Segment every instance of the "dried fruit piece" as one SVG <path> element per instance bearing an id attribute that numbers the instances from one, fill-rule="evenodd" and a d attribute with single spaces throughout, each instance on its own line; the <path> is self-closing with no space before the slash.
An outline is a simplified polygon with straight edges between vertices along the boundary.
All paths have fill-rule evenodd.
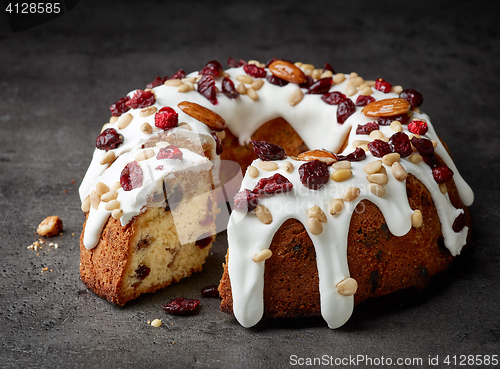
<path id="1" fill-rule="evenodd" d="M 445 166 L 437 166 L 432 169 L 432 173 L 434 178 L 436 182 L 440 184 L 445 183 L 451 180 L 454 174 L 452 170 L 449 167 Z"/>
<path id="2" fill-rule="evenodd" d="M 391 150 L 388 143 L 379 139 L 377 139 L 367 144 L 368 148 L 372 154 L 376 157 L 380 157 L 380 158 L 387 154 L 391 153 Z"/>
<path id="3" fill-rule="evenodd" d="M 102 150 L 106 151 L 117 148 L 119 145 L 123 143 L 123 136 L 119 134 L 114 128 L 108 128 L 99 135 L 96 140 L 96 148 Z"/>
<path id="4" fill-rule="evenodd" d="M 161 85 L 168 79 L 168 76 L 161 77 L 157 76 L 154 80 L 146 85 L 146 88 L 151 89 Z"/>
<path id="5" fill-rule="evenodd" d="M 218 61 L 214 60 L 210 60 L 204 67 L 199 73 L 199 74 L 204 75 L 218 76 L 222 73 L 223 69 L 221 64 Z"/>
<path id="6" fill-rule="evenodd" d="M 156 102 L 156 99 L 154 93 L 150 91 L 138 90 L 137 90 L 131 99 L 129 99 L 125 104 L 131 108 L 136 109 L 140 108 L 140 109 L 151 106 L 152 105 Z"/>
<path id="7" fill-rule="evenodd" d="M 262 160 L 264 161 L 281 160 L 287 157 L 285 150 L 279 146 L 266 141 L 260 141 L 252 140 L 251 142 L 253 146 L 254 153 Z"/>
<path id="8" fill-rule="evenodd" d="M 172 129 L 178 125 L 178 115 L 176 111 L 170 107 L 163 107 L 156 113 L 154 118 L 155 126 L 161 129 L 166 130 Z"/>
<path id="9" fill-rule="evenodd" d="M 247 64 L 246 61 L 245 61 L 241 59 L 238 61 L 232 57 L 229 57 L 227 61 L 228 67 L 232 68 L 236 68 L 241 67 Z"/>
<path id="10" fill-rule="evenodd" d="M 217 135 L 215 132 L 211 132 L 211 134 L 214 139 L 216 143 L 216 154 L 219 155 L 221 154 L 223 150 L 223 146 L 222 145 L 221 140 Z"/>
<path id="11" fill-rule="evenodd" d="M 410 119 L 410 115 L 409 115 L 405 113 L 398 115 L 385 117 L 381 117 L 377 118 L 377 123 L 382 126 L 386 126 L 390 125 L 393 121 L 398 121 L 403 125 L 407 124 Z"/>
<path id="12" fill-rule="evenodd" d="M 287 61 L 281 60 L 275 60 L 269 65 L 269 69 L 272 74 L 280 78 L 289 82 L 298 84 L 302 84 L 307 82 L 307 78 L 303 71 L 292 63 Z"/>
<path id="13" fill-rule="evenodd" d="M 467 219 L 465 213 L 460 213 L 454 221 L 452 225 L 452 228 L 454 232 L 458 233 L 465 227 Z"/>
<path id="14" fill-rule="evenodd" d="M 410 108 L 410 103 L 404 99 L 398 98 L 389 98 L 391 99 L 386 99 L 375 101 L 371 103 L 364 107 L 362 111 L 366 116 L 373 117 L 390 117 L 402 114 L 407 113 Z"/>
<path id="15" fill-rule="evenodd" d="M 379 128 L 379 124 L 376 122 L 369 122 L 363 125 L 359 124 L 356 130 L 356 134 L 362 134 L 369 135 L 372 131 L 380 129 Z"/>
<path id="16" fill-rule="evenodd" d="M 161 159 L 175 159 L 182 160 L 183 156 L 183 155 L 182 151 L 176 146 L 174 145 L 171 145 L 161 148 L 156 156 L 156 159 L 160 160 Z"/>
<path id="17" fill-rule="evenodd" d="M 427 123 L 419 120 L 412 120 L 408 125 L 408 130 L 412 133 L 419 135 L 424 135 L 428 132 L 428 127 Z"/>
<path id="18" fill-rule="evenodd" d="M 365 151 L 361 148 L 358 147 L 352 152 L 346 156 L 346 160 L 350 162 L 362 161 L 362 160 L 366 159 L 366 155 Z"/>
<path id="19" fill-rule="evenodd" d="M 209 246 L 213 241 L 214 239 L 211 234 L 207 232 L 207 233 L 202 234 L 198 240 L 196 240 L 195 245 L 201 249 L 202 249 Z M 210 221 L 213 221 L 213 217 L 209 217 Z"/>
<path id="20" fill-rule="evenodd" d="M 412 109 L 419 106 L 423 103 L 423 95 L 419 92 L 413 89 L 405 89 L 400 93 L 399 97 L 404 99 L 408 101 L 410 104 Z"/>
<path id="21" fill-rule="evenodd" d="M 127 96 L 122 98 L 121 98 L 109 107 L 113 116 L 117 116 L 118 117 L 129 110 L 130 110 L 130 107 L 126 104 L 130 99 L 131 98 Z"/>
<path id="22" fill-rule="evenodd" d="M 356 106 L 355 105 L 351 99 L 347 98 L 339 103 L 338 105 L 337 112 L 337 121 L 339 124 L 343 124 L 356 110 Z"/>
<path id="23" fill-rule="evenodd" d="M 40 236 L 49 237 L 55 236 L 57 235 L 62 231 L 63 227 L 63 223 L 61 219 L 57 216 L 50 216 L 48 217 L 47 217 L 38 225 L 37 232 Z"/>
<path id="24" fill-rule="evenodd" d="M 233 202 L 233 209 L 244 212 L 250 212 L 254 210 L 258 204 L 258 198 L 256 194 L 247 189 L 245 189 L 235 194 Z"/>
<path id="25" fill-rule="evenodd" d="M 310 86 L 307 92 L 307 94 L 324 94 L 328 92 L 333 83 L 333 81 L 332 77 L 326 77 L 328 78 L 324 78 L 320 79 L 314 83 Z"/>
<path id="26" fill-rule="evenodd" d="M 200 94 L 205 97 L 214 105 L 218 104 L 217 96 L 216 98 L 217 90 L 215 84 L 215 82 L 213 76 L 209 75 L 203 75 L 199 82 L 198 83 L 198 89 L 197 89 Z"/>
<path id="27" fill-rule="evenodd" d="M 140 280 L 144 280 L 150 273 L 150 268 L 145 265 L 141 264 L 141 266 L 140 264 L 136 270 L 135 269 L 136 278 Z"/>
<path id="28" fill-rule="evenodd" d="M 301 165 L 298 170 L 300 179 L 303 185 L 311 189 L 315 190 L 319 190 L 322 186 L 328 182 L 329 177 L 329 173 L 327 164 L 321 161 L 317 160 L 312 161 L 308 162 Z"/>
<path id="29" fill-rule="evenodd" d="M 179 69 L 178 71 L 169 78 L 167 79 L 182 79 L 186 77 L 186 74 L 183 69 Z"/>
<path id="30" fill-rule="evenodd" d="M 408 135 L 402 132 L 397 132 L 391 136 L 388 142 L 390 148 L 392 152 L 400 154 L 400 157 L 406 157 L 410 155 L 413 151 L 411 145 Z"/>
<path id="31" fill-rule="evenodd" d="M 230 98 L 228 99 L 233 99 L 238 97 L 239 95 L 232 80 L 228 77 L 224 77 L 221 83 L 222 91 L 226 97 Z"/>
<path id="32" fill-rule="evenodd" d="M 359 95 L 356 100 L 355 105 L 359 107 L 365 106 L 372 102 L 376 101 L 374 100 L 376 99 L 371 96 L 367 95 Z"/>
<path id="33" fill-rule="evenodd" d="M 337 105 L 341 102 L 347 99 L 346 95 L 340 92 L 336 91 L 332 91 L 323 95 L 321 98 L 324 102 L 330 105 Z"/>
<path id="34" fill-rule="evenodd" d="M 329 71 L 333 73 L 331 74 L 336 74 L 334 69 L 327 61 L 324 65 L 324 71 Z"/>
<path id="35" fill-rule="evenodd" d="M 289 82 L 272 74 L 271 74 L 267 77 L 267 81 L 272 84 L 282 87 L 287 85 Z"/>
<path id="36" fill-rule="evenodd" d="M 381 78 L 380 78 L 375 81 L 375 89 L 385 93 L 389 93 L 391 91 L 392 85 L 383 79 Z"/>
<path id="37" fill-rule="evenodd" d="M 175 315 L 185 315 L 191 313 L 202 303 L 198 300 L 194 299 L 187 299 L 183 297 L 179 297 L 162 306 L 163 310 L 170 314 Z"/>
<path id="38" fill-rule="evenodd" d="M 438 161 L 436 156 L 433 152 L 432 154 L 426 155 L 422 155 L 422 158 L 423 160 L 429 167 L 434 168 L 438 166 Z"/>
<path id="39" fill-rule="evenodd" d="M 424 138 L 412 137 L 411 142 L 415 147 L 419 153 L 423 156 L 429 155 L 433 153 L 434 151 L 434 147 L 431 140 Z"/>
<path id="40" fill-rule="evenodd" d="M 262 78 L 266 77 L 267 74 L 265 69 L 263 68 L 261 68 L 253 64 L 246 64 L 243 68 L 246 73 L 251 76 L 255 78 Z"/>
<path id="41" fill-rule="evenodd" d="M 272 176 L 267 178 L 263 178 L 259 180 L 259 181 L 252 191 L 253 193 L 258 194 L 268 194 L 266 195 L 281 193 L 289 192 L 293 188 L 293 184 L 284 176 L 278 173 L 277 173 Z"/>
<path id="42" fill-rule="evenodd" d="M 178 104 L 178 106 L 183 112 L 192 117 L 205 124 L 210 128 L 217 131 L 220 131 L 226 128 L 226 123 L 224 119 L 219 115 L 213 111 L 200 105 L 193 102 L 183 101 Z M 211 76 L 208 77 L 212 78 Z"/>
<path id="43" fill-rule="evenodd" d="M 143 172 L 141 167 L 137 161 L 134 161 L 127 164 L 122 171 L 120 177 L 120 184 L 124 191 L 129 191 L 142 186 L 143 180 Z"/>
<path id="44" fill-rule="evenodd" d="M 220 297 L 218 289 L 218 285 L 209 285 L 211 286 L 207 286 L 201 289 L 201 293 L 202 297 L 216 297 L 216 298 Z"/>

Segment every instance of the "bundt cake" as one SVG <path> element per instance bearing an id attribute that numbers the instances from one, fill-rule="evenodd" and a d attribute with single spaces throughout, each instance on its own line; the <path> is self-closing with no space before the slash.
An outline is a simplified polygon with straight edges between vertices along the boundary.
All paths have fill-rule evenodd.
<path id="1" fill-rule="evenodd" d="M 350 316 L 355 303 L 411 286 L 423 287 L 432 275 L 445 269 L 470 239 L 470 217 L 467 209 L 474 197 L 435 132 L 428 116 L 420 112 L 423 96 L 417 91 L 394 86 L 382 79 L 368 81 L 355 74 L 336 73 L 329 64 L 318 70 L 311 65 L 274 59 L 266 64 L 229 59 L 225 72 L 220 63 L 211 60 L 201 71 L 186 75 L 181 69 L 171 77 L 158 77 L 143 90 L 135 90 L 111 106 L 112 116 L 98 137 L 93 158 L 79 191 L 86 220 L 80 240 L 82 281 L 97 294 L 121 305 L 144 293 L 156 291 L 201 269 L 216 233 L 227 226 L 228 250 L 219 289 L 222 310 L 233 314 L 244 327 L 254 326 L 262 317 L 290 317 L 323 316 L 331 328 L 342 326 Z M 237 162 L 246 176 L 242 179 L 235 170 L 227 170 L 229 162 Z M 227 223 L 226 201 L 234 208 Z"/>

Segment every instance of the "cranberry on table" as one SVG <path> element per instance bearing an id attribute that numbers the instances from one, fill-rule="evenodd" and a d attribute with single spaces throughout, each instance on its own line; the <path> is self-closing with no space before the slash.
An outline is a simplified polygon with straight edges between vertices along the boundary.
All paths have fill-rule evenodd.
<path id="1" fill-rule="evenodd" d="M 175 315 L 186 315 L 193 312 L 201 303 L 199 300 L 193 299 L 188 299 L 183 297 L 179 297 L 162 306 L 163 310 L 170 314 Z"/>
<path id="2" fill-rule="evenodd" d="M 202 297 L 216 297 L 216 298 L 220 297 L 217 285 L 212 285 L 202 288 L 201 293 Z"/>

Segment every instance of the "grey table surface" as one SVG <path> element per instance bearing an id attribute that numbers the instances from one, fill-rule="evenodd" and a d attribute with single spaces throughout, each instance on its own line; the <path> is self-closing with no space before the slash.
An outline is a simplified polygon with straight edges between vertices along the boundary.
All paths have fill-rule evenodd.
<path id="1" fill-rule="evenodd" d="M 70 12 L 47 23 L 19 32 L 12 31 L 4 11 L 0 19 L 0 367 L 98 367 L 115 368 L 170 367 L 232 368 L 308 366 L 298 358 L 343 359 L 346 367 L 354 363 L 349 358 L 363 358 L 358 367 L 387 367 L 387 360 L 422 358 L 423 368 L 430 365 L 429 358 L 439 358 L 439 367 L 457 367 L 443 363 L 446 355 L 500 355 L 499 294 L 500 271 L 499 182 L 500 126 L 498 122 L 500 75 L 499 1 L 366 2 L 306 1 L 271 2 L 255 1 L 234 2 L 189 0 L 180 2 L 80 1 Z M 217 299 L 202 299 L 202 307 L 196 315 L 188 317 L 166 316 L 160 305 L 177 296 L 200 298 L 200 288 L 218 282 L 227 243 L 224 232 L 219 236 L 203 271 L 159 293 L 142 297 L 125 307 L 115 307 L 86 289 L 79 279 L 78 237 L 83 221 L 77 190 L 94 148 L 93 143 L 102 124 L 109 118 L 108 106 L 129 91 L 143 86 L 159 75 L 171 74 L 181 67 L 188 71 L 199 70 L 208 60 L 216 59 L 224 63 L 228 57 L 266 61 L 274 56 L 321 65 L 329 61 L 337 71 L 356 72 L 368 79 L 383 77 L 389 81 L 420 90 L 426 99 L 422 107 L 431 117 L 439 134 L 447 142 L 460 170 L 475 191 L 476 199 L 471 211 L 474 223 L 473 246 L 456 260 L 450 270 L 436 277 L 424 292 L 408 291 L 360 305 L 344 327 L 330 331 L 322 319 L 280 320 L 263 322 L 253 329 L 242 328 L 231 315 L 220 312 Z M 64 234 L 51 240 L 60 246 L 35 251 L 26 248 L 38 239 L 34 231 L 41 219 L 54 213 L 64 220 Z M 161 318 L 164 324 L 159 328 L 150 327 L 146 321 Z M 466 367 L 485 367 L 476 361 L 467 363 Z M 399 367 L 420 367 L 416 361 Z M 319 363 L 334 367 L 336 360 Z"/>

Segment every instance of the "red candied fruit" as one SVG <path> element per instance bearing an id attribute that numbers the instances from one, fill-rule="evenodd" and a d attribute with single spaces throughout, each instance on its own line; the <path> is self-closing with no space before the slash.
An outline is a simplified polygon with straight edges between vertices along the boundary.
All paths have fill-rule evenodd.
<path id="1" fill-rule="evenodd" d="M 258 203 L 258 198 L 256 194 L 247 189 L 245 189 L 235 194 L 233 202 L 233 209 L 244 212 L 251 212 L 257 207 Z"/>
<path id="2" fill-rule="evenodd" d="M 267 178 L 263 178 L 259 180 L 259 181 L 252 191 L 253 193 L 258 194 L 264 194 L 268 195 L 280 193 L 284 193 L 288 192 L 293 188 L 293 184 L 284 176 L 278 173 L 277 173 L 272 176 Z"/>
<path id="3" fill-rule="evenodd" d="M 148 107 L 152 105 L 156 102 L 156 99 L 154 93 L 150 91 L 138 90 L 136 92 L 131 99 L 126 102 L 126 105 L 130 107 L 131 108 L 135 109 Z"/>
<path id="4" fill-rule="evenodd" d="M 393 134 L 390 138 L 388 142 L 391 151 L 395 153 L 399 153 L 401 157 L 406 157 L 410 155 L 413 151 L 411 145 L 408 135 L 402 132 L 398 132 Z"/>
<path id="5" fill-rule="evenodd" d="M 403 125 L 407 124 L 410 118 L 411 117 L 407 114 L 400 114 L 402 115 L 398 115 L 387 117 L 378 117 L 377 121 L 381 126 L 385 126 L 389 125 L 394 121 L 398 121 Z"/>
<path id="6" fill-rule="evenodd" d="M 241 59 L 238 61 L 234 58 L 233 57 L 229 57 L 227 61 L 228 67 L 233 68 L 241 67 L 247 64 L 246 61 L 245 61 Z"/>
<path id="7" fill-rule="evenodd" d="M 324 94 L 328 92 L 333 83 L 333 81 L 332 77 L 326 77 L 328 78 L 324 78 L 320 79 L 314 83 L 310 86 L 307 92 L 307 94 Z"/>
<path id="8" fill-rule="evenodd" d="M 314 79 L 310 76 L 306 76 L 306 82 L 303 83 L 299 85 L 300 88 L 304 88 L 307 89 L 314 84 Z"/>
<path id="9" fill-rule="evenodd" d="M 430 168 L 434 168 L 438 166 L 438 160 L 435 154 L 433 153 L 426 155 L 422 155 L 423 160 Z"/>
<path id="10" fill-rule="evenodd" d="M 212 297 L 216 298 L 220 297 L 218 289 L 218 285 L 209 285 L 211 286 L 207 286 L 201 289 L 201 296 L 204 297 Z"/>
<path id="11" fill-rule="evenodd" d="M 337 112 L 337 123 L 342 124 L 356 111 L 356 107 L 354 103 L 351 99 L 347 98 L 339 103 L 338 105 Z"/>
<path id="12" fill-rule="evenodd" d="M 163 107 L 156 113 L 154 118 L 155 126 L 161 129 L 165 130 L 169 130 L 177 126 L 178 122 L 178 115 L 173 108 L 169 107 Z"/>
<path id="13" fill-rule="evenodd" d="M 366 159 L 366 155 L 365 151 L 361 148 L 357 147 L 354 151 L 347 155 L 337 155 L 337 159 L 338 161 L 342 161 L 346 160 L 352 162 L 361 161 L 365 159 Z"/>
<path id="14" fill-rule="evenodd" d="M 163 310 L 170 314 L 175 315 L 185 315 L 193 312 L 201 303 L 199 300 L 193 299 L 188 299 L 183 297 L 179 297 L 174 299 L 168 303 L 162 306 Z"/>
<path id="15" fill-rule="evenodd" d="M 221 64 L 218 61 L 214 60 L 210 60 L 199 73 L 200 74 L 205 75 L 218 76 L 222 73 L 223 69 Z"/>
<path id="16" fill-rule="evenodd" d="M 376 122 L 369 122 L 363 125 L 359 124 L 357 127 L 356 132 L 356 134 L 363 134 L 367 135 L 371 133 L 371 132 L 379 129 L 379 124 Z"/>
<path id="17" fill-rule="evenodd" d="M 123 143 L 123 136 L 119 134 L 116 130 L 112 128 L 108 128 L 99 135 L 96 140 L 96 148 L 102 150 L 106 151 L 117 148 L 119 145 Z"/>
<path id="18" fill-rule="evenodd" d="M 149 89 L 162 85 L 168 78 L 168 76 L 162 77 L 157 76 L 154 80 L 146 85 L 146 88 L 150 88 Z"/>
<path id="19" fill-rule="evenodd" d="M 233 82 L 230 78 L 226 77 L 224 77 L 221 84 L 223 94 L 230 99 L 238 98 L 239 94 L 236 89 Z"/>
<path id="20" fill-rule="evenodd" d="M 272 74 L 271 74 L 267 77 L 267 81 L 272 84 L 282 87 L 287 85 L 289 82 Z"/>
<path id="21" fill-rule="evenodd" d="M 217 96 L 216 98 L 217 90 L 215 84 L 215 82 L 213 76 L 209 75 L 203 75 L 199 82 L 198 83 L 198 91 L 201 95 L 205 97 L 214 105 L 218 104 Z"/>
<path id="22" fill-rule="evenodd" d="M 117 116 L 118 117 L 129 110 L 130 110 L 130 107 L 126 104 L 130 99 L 131 98 L 127 96 L 122 98 L 121 98 L 109 107 L 113 116 Z"/>
<path id="23" fill-rule="evenodd" d="M 253 146 L 254 153 L 262 160 L 264 161 L 281 160 L 287 157 L 285 150 L 279 146 L 266 141 L 260 141 L 252 140 L 251 142 Z"/>
<path id="24" fill-rule="evenodd" d="M 427 123 L 419 120 L 412 120 L 408 125 L 408 130 L 412 133 L 419 135 L 424 135 L 428 132 L 428 127 Z"/>
<path id="25" fill-rule="evenodd" d="M 413 89 L 405 89 L 400 93 L 399 97 L 404 99 L 408 101 L 410 104 L 412 109 L 419 106 L 423 103 L 423 95 L 419 92 Z"/>
<path id="26" fill-rule="evenodd" d="M 460 213 L 454 221 L 452 225 L 452 228 L 454 232 L 458 233 L 465 227 L 467 219 L 465 213 Z"/>
<path id="27" fill-rule="evenodd" d="M 127 164 L 122 171 L 120 177 L 120 184 L 124 191 L 130 191 L 134 189 L 142 186 L 143 180 L 143 172 L 141 167 L 137 161 L 134 161 Z"/>
<path id="28" fill-rule="evenodd" d="M 381 78 L 380 78 L 375 81 L 375 89 L 385 93 L 389 93 L 391 91 L 392 85 L 388 82 Z"/>
<path id="29" fill-rule="evenodd" d="M 161 159 L 173 159 L 182 160 L 183 156 L 182 152 L 177 146 L 173 145 L 169 145 L 160 149 L 156 157 L 156 159 L 160 160 Z"/>
<path id="30" fill-rule="evenodd" d="M 324 65 L 324 71 L 329 71 L 333 73 L 331 74 L 336 74 L 334 68 L 332 67 L 330 63 L 326 62 Z"/>
<path id="31" fill-rule="evenodd" d="M 424 156 L 432 154 L 434 151 L 434 147 L 431 140 L 424 138 L 412 137 L 411 142 L 415 147 L 419 153 L 420 155 Z"/>
<path id="32" fill-rule="evenodd" d="M 300 179 L 303 185 L 311 189 L 315 190 L 319 190 L 325 184 L 328 182 L 329 176 L 328 165 L 322 161 L 316 160 L 312 160 L 301 165 L 298 170 Z"/>
<path id="33" fill-rule="evenodd" d="M 452 170 L 449 167 L 445 166 L 437 166 L 432 169 L 432 173 L 434 178 L 436 182 L 440 184 L 448 182 L 451 180 L 454 174 Z"/>
<path id="34" fill-rule="evenodd" d="M 341 102 L 347 99 L 346 95 L 340 92 L 336 91 L 332 91 L 323 95 L 321 98 L 324 102 L 330 105 L 337 105 Z"/>
<path id="35" fill-rule="evenodd" d="M 382 157 L 387 154 L 391 153 L 391 151 L 390 147 L 388 143 L 379 139 L 377 139 L 373 141 L 368 143 L 368 148 L 374 157 Z"/>
<path id="36" fill-rule="evenodd" d="M 266 77 L 267 74 L 265 69 L 263 68 L 261 68 L 253 64 L 246 64 L 243 68 L 246 73 L 251 76 L 255 78 L 262 78 Z"/>
<path id="37" fill-rule="evenodd" d="M 211 134 L 214 139 L 216 143 L 216 154 L 219 155 L 222 153 L 223 149 L 222 142 L 221 144 L 221 139 L 217 136 L 216 132 L 211 132 Z"/>
<path id="38" fill-rule="evenodd" d="M 179 69 L 176 73 L 169 78 L 167 79 L 181 79 L 186 77 L 186 74 L 183 69 Z"/>
<path id="39" fill-rule="evenodd" d="M 367 105 L 375 101 L 375 100 L 376 99 L 371 96 L 359 95 L 356 100 L 355 105 L 359 107 L 362 107 Z"/>

